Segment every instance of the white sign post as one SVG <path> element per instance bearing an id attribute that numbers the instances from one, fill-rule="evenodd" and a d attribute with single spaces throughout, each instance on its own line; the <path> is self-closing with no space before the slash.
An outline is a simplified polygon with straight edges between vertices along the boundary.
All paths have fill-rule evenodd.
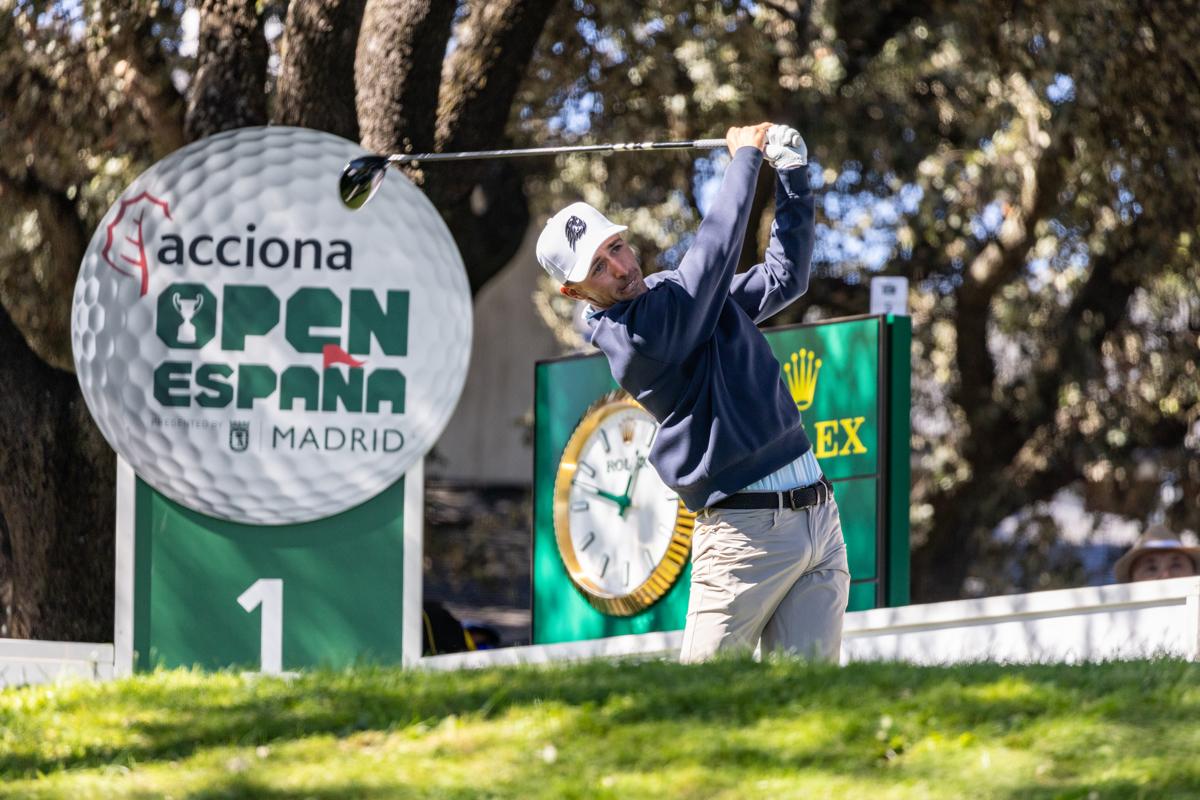
<path id="1" fill-rule="evenodd" d="M 908 279 L 904 277 L 892 276 L 880 276 L 871 278 L 870 297 L 870 313 L 887 315 L 908 316 Z"/>
<path id="2" fill-rule="evenodd" d="M 364 153 L 355 143 L 319 131 L 274 126 L 230 131 L 191 144 L 153 165 L 130 185 L 104 216 L 83 259 L 73 299 L 72 343 L 80 385 L 92 416 L 119 457 L 113 669 L 120 674 L 161 666 L 252 667 L 268 673 L 363 662 L 413 663 L 420 658 L 423 458 L 450 418 L 466 377 L 471 339 L 472 305 L 465 267 L 441 215 L 413 184 L 399 175 L 382 187 L 371 205 L 352 211 L 341 202 L 337 181 L 347 161 Z"/>

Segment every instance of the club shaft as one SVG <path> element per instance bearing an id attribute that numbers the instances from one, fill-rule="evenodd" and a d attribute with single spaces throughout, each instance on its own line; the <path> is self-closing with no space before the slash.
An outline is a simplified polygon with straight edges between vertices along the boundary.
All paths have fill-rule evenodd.
<path id="1" fill-rule="evenodd" d="M 572 153 L 604 153 L 628 151 L 654 150 L 713 149 L 726 146 L 726 139 L 702 139 L 689 141 L 619 143 L 496 150 L 442 153 L 396 154 L 388 156 L 389 164 L 403 164 L 413 162 L 453 161 L 492 158 L 505 158 L 567 154 Z"/>

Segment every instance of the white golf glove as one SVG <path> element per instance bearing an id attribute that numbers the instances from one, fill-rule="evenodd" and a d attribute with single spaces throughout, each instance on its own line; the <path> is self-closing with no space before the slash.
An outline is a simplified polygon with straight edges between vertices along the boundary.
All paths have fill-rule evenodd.
<path id="1" fill-rule="evenodd" d="M 798 131 L 788 125 L 774 124 L 769 128 L 766 138 L 765 157 L 777 171 L 787 170 L 807 164 L 807 149 L 804 141 Z"/>

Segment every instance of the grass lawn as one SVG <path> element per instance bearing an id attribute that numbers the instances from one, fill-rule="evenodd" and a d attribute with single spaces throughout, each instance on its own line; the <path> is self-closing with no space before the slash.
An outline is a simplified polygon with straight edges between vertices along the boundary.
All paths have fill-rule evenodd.
<path id="1" fill-rule="evenodd" d="M 660 662 L 597 663 L 442 674 L 367 668 L 282 679 L 183 671 L 161 672 L 108 683 L 78 683 L 0 691 L 0 797 L 125 798 L 615 798 L 1125 798 L 1200 797 L 1200 664 L 1169 660 L 1010 667 L 988 664 L 935 668 L 860 663 L 841 669 L 782 660 L 726 660 L 699 667 Z"/>

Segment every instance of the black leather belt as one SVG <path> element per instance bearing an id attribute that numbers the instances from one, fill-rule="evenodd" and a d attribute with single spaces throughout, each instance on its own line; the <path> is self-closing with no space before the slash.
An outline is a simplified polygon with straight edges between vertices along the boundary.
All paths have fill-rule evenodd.
<path id="1" fill-rule="evenodd" d="M 819 482 L 807 486 L 780 492 L 749 491 L 737 493 L 712 504 L 709 508 L 737 509 L 741 510 L 754 509 L 788 509 L 797 510 L 823 504 L 833 498 L 833 486 L 823 475 Z"/>

